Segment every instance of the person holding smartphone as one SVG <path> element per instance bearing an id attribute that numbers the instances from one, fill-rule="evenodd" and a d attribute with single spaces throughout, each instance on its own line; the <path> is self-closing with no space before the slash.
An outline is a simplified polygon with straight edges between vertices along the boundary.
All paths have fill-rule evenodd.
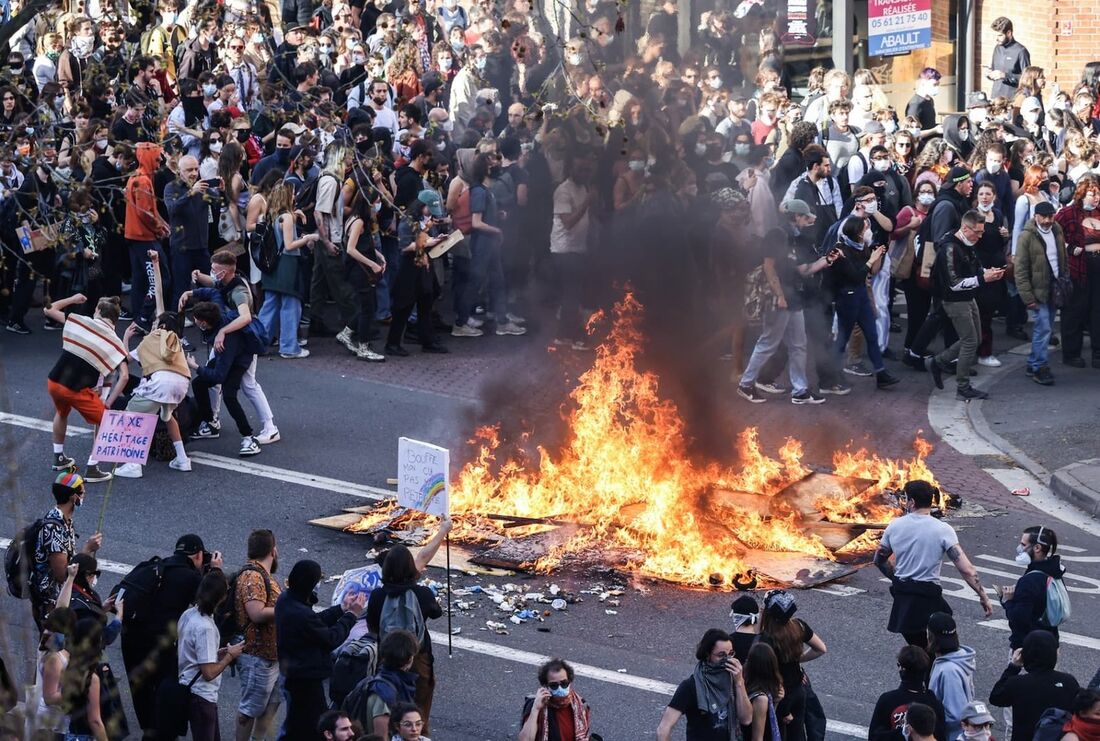
<path id="1" fill-rule="evenodd" d="M 576 691 L 574 685 L 575 674 L 572 666 L 563 659 L 552 658 L 540 667 L 538 674 L 539 686 L 535 695 L 525 700 L 522 724 L 518 741 L 534 741 L 545 738 L 591 738 L 590 727 L 591 710 L 585 701 Z"/>
<path id="2" fill-rule="evenodd" d="M 686 715 L 687 739 L 713 738 L 719 730 L 733 739 L 738 725 L 751 721 L 752 709 L 746 690 L 742 668 L 735 656 L 732 640 L 726 631 L 713 628 L 705 632 L 696 649 L 697 663 L 692 675 L 680 683 L 664 712 L 657 729 L 657 741 L 670 741 L 673 728 Z"/>

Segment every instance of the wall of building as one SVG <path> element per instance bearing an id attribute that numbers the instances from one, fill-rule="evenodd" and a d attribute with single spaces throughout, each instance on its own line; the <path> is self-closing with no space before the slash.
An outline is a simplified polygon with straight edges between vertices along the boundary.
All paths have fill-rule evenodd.
<path id="1" fill-rule="evenodd" d="M 990 63 L 996 42 L 994 32 L 989 28 L 992 21 L 1002 15 L 1013 19 L 1016 38 L 1030 50 L 1032 63 L 1045 69 L 1049 87 L 1056 82 L 1063 89 L 1071 90 L 1078 82 L 1085 63 L 1100 58 L 1100 16 L 1095 12 L 1095 3 L 1085 0 L 975 0 L 977 4 L 977 22 L 979 30 L 974 72 L 983 80 L 983 90 L 990 91 L 993 84 L 985 79 L 981 67 Z"/>

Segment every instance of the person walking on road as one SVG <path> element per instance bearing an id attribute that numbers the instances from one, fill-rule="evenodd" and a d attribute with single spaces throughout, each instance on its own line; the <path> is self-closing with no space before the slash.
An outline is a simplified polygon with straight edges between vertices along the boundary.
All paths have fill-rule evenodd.
<path id="1" fill-rule="evenodd" d="M 539 687 L 534 696 L 526 698 L 519 741 L 537 741 L 548 738 L 568 739 L 590 739 L 590 708 L 576 691 L 574 685 L 575 674 L 572 666 L 562 659 L 552 658 L 541 666 L 538 673 Z"/>
<path id="2" fill-rule="evenodd" d="M 693 674 L 680 683 L 664 712 L 657 729 L 657 741 L 670 741 L 673 729 L 682 717 L 686 717 L 688 739 L 734 738 L 739 723 L 751 721 L 752 709 L 747 693 L 741 664 L 735 657 L 733 643 L 726 631 L 713 628 L 706 631 L 697 646 L 695 654 L 697 663 Z"/>
<path id="3" fill-rule="evenodd" d="M 1048 583 L 1050 579 L 1062 582 L 1066 570 L 1057 553 L 1058 540 L 1055 532 L 1044 526 L 1031 526 L 1024 531 L 1017 546 L 1016 561 L 1022 565 L 1026 564 L 1026 573 L 1011 587 L 998 587 L 997 591 L 1011 630 L 1010 647 L 1014 650 L 1022 647 L 1025 637 L 1035 630 L 1046 630 L 1058 639 L 1058 628 L 1047 619 L 1047 607 Z"/>
<path id="4" fill-rule="evenodd" d="M 1055 380 L 1049 366 L 1049 348 L 1055 312 L 1060 308 L 1057 304 L 1058 284 L 1062 278 L 1069 275 L 1065 238 L 1061 225 L 1055 222 L 1055 210 L 1053 204 L 1042 202 L 1035 206 L 1035 216 L 1024 227 L 1019 238 L 1014 258 L 1014 276 L 1021 300 L 1027 308 L 1034 323 L 1032 336 L 1031 351 L 1027 359 L 1026 372 L 1036 383 L 1046 386 L 1053 385 Z M 1063 324 L 1067 321 L 1063 313 Z"/>
<path id="5" fill-rule="evenodd" d="M 974 696 L 973 678 L 976 666 L 976 653 L 972 648 L 960 644 L 956 624 L 951 615 L 937 611 L 929 617 L 927 633 L 930 652 L 934 657 L 929 682 L 929 688 L 943 705 L 947 739 L 956 739 L 962 731 L 961 723 L 962 713 Z"/>
<path id="6" fill-rule="evenodd" d="M 940 492 L 928 482 L 914 479 L 903 487 L 909 504 L 909 513 L 894 520 L 885 529 L 874 557 L 875 566 L 892 582 L 890 589 L 893 603 L 888 623 L 888 632 L 901 634 L 910 645 L 927 646 L 926 632 L 929 616 L 936 611 L 951 614 L 951 609 L 942 596 L 940 574 L 944 554 L 951 559 L 962 577 L 978 596 L 983 612 L 988 619 L 992 614 L 992 605 L 980 582 L 980 577 L 963 550 L 952 526 L 931 516 L 932 505 Z"/>
<path id="7" fill-rule="evenodd" d="M 274 576 L 278 569 L 278 550 L 273 532 L 267 529 L 258 529 L 250 533 L 247 544 L 247 562 L 237 575 L 234 592 L 234 608 L 238 625 L 242 626 L 245 640 L 243 651 L 237 663 L 241 681 L 241 689 L 236 728 L 236 741 L 247 741 L 251 738 L 267 739 L 282 699 L 274 617 L 275 605 L 281 593 L 280 586 Z"/>

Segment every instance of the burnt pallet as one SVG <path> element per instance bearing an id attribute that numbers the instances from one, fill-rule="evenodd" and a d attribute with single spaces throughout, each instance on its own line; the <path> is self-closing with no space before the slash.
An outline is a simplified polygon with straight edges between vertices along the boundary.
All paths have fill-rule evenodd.
<path id="1" fill-rule="evenodd" d="M 517 538 L 509 538 L 471 558 L 471 563 L 485 566 L 515 570 L 522 570 L 566 543 L 578 534 L 583 529 L 577 525 L 564 525 L 548 531 Z"/>

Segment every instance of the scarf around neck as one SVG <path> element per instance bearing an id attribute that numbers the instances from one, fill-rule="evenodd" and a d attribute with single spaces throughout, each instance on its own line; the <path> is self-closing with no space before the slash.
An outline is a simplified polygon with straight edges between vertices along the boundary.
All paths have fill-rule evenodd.
<path id="1" fill-rule="evenodd" d="M 540 711 L 539 726 L 542 730 L 538 741 L 550 741 L 550 721 L 549 716 L 551 707 L 558 708 L 568 705 L 571 709 L 575 741 L 589 741 L 590 735 L 588 714 L 583 699 L 570 687 L 569 695 L 564 698 L 551 698 L 545 707 Z"/>
<path id="2" fill-rule="evenodd" d="M 735 739 L 738 726 L 733 698 L 732 678 L 724 666 L 717 668 L 709 666 L 707 662 L 699 661 L 693 673 L 693 677 L 697 699 L 697 708 L 719 719 L 724 719 L 731 741 Z"/>
<path id="3" fill-rule="evenodd" d="M 1075 713 L 1063 728 L 1063 731 L 1075 733 L 1081 741 L 1100 741 L 1100 721 L 1083 718 Z"/>

